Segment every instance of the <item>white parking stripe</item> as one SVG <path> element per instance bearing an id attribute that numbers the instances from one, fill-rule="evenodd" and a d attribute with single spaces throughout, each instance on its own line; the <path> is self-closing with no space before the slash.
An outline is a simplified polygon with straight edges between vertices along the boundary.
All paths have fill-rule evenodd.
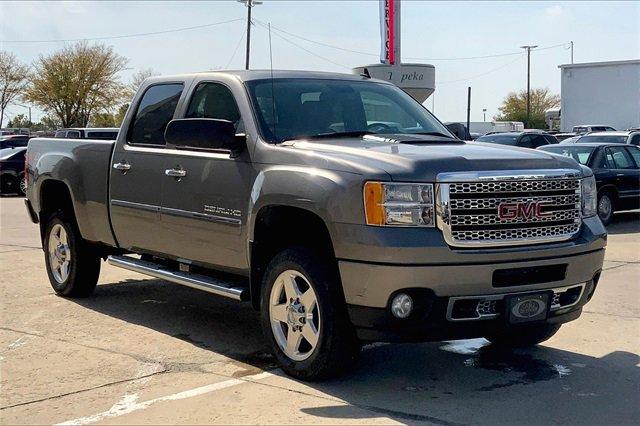
<path id="1" fill-rule="evenodd" d="M 180 400 L 197 396 L 224 389 L 244 383 L 249 383 L 269 377 L 274 375 L 268 372 L 264 372 L 254 375 L 246 376 L 240 379 L 232 379 L 217 383 L 215 383 L 173 394 L 141 402 L 136 402 L 138 398 L 138 394 L 132 394 L 126 395 L 118 402 L 112 406 L 109 410 L 93 415 L 62 422 L 57 425 L 83 425 L 99 421 L 108 418 L 121 416 L 136 411 L 145 409 L 158 402 Z"/>

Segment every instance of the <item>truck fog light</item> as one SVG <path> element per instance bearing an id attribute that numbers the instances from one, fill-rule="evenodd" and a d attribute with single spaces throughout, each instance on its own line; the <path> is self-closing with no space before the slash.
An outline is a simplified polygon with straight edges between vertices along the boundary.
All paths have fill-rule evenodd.
<path id="1" fill-rule="evenodd" d="M 407 318 L 411 314 L 413 307 L 413 302 L 412 298 L 408 295 L 403 293 L 398 293 L 392 300 L 391 306 L 391 310 L 394 316 L 401 319 Z"/>

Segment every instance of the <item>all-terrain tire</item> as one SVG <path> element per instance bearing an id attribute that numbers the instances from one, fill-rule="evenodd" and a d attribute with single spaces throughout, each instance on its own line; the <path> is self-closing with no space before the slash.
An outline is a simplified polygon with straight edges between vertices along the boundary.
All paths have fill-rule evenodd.
<path id="1" fill-rule="evenodd" d="M 335 265 L 327 258 L 315 252 L 302 248 L 293 248 L 282 251 L 273 258 L 265 270 L 261 296 L 261 315 L 263 332 L 270 345 L 275 356 L 283 370 L 288 374 L 298 379 L 312 381 L 338 376 L 350 370 L 357 361 L 361 346 L 347 313 L 346 305 Z M 295 360 L 288 356 L 279 345 L 274 331 L 270 309 L 272 293 L 277 279 L 293 270 L 302 282 L 311 287 L 316 295 L 318 311 L 316 312 L 320 322 L 318 337 L 315 348 L 308 351 L 307 359 Z M 281 328 L 291 334 L 291 326 L 281 323 Z"/>
<path id="2" fill-rule="evenodd" d="M 55 292 L 59 295 L 72 298 L 89 296 L 94 291 L 99 277 L 101 262 L 101 258 L 91 246 L 83 240 L 74 219 L 60 210 L 53 213 L 47 220 L 43 243 L 46 267 L 49 280 Z M 68 260 L 66 268 L 62 269 L 55 267 L 61 263 L 63 264 Z M 60 235 L 65 235 L 61 240 Z"/>

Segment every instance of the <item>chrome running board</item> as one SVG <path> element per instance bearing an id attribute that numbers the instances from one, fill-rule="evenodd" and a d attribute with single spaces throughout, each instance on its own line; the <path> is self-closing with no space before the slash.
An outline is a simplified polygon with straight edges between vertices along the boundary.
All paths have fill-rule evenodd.
<path id="1" fill-rule="evenodd" d="M 163 265 L 127 256 L 109 256 L 107 260 L 109 264 L 118 267 L 175 283 L 233 299 L 239 301 L 243 301 L 248 299 L 248 292 L 246 288 L 235 286 L 222 280 L 207 276 L 185 272 L 175 271 Z"/>

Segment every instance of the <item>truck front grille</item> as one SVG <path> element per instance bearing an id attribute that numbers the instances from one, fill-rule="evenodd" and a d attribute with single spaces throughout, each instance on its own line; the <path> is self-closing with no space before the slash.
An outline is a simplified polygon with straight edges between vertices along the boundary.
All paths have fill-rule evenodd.
<path id="1" fill-rule="evenodd" d="M 494 177 L 491 172 L 487 172 L 489 177 L 477 172 L 475 177 L 478 181 L 468 180 L 471 174 L 446 174 L 445 180 L 450 178 L 453 182 L 442 182 L 437 185 L 437 202 L 438 224 L 448 244 L 454 246 L 487 246 L 531 244 L 567 240 L 578 232 L 581 226 L 581 191 L 579 175 L 572 171 L 546 173 L 536 173 L 532 175 L 517 174 L 506 177 Z"/>

